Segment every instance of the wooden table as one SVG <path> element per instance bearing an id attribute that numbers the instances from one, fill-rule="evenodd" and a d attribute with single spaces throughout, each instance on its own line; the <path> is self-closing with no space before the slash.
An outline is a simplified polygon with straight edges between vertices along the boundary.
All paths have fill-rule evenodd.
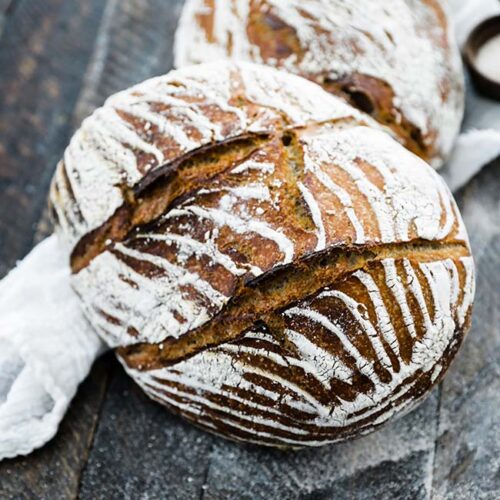
<path id="1" fill-rule="evenodd" d="M 234 444 L 199 431 L 148 400 L 125 375 L 111 354 L 99 360 L 82 386 L 54 441 L 32 455 L 0 463 L 0 498 L 176 498 L 233 499 L 422 498 L 500 498 L 500 344 L 498 307 L 500 286 L 500 162 L 489 166 L 457 196 L 470 232 L 478 270 L 478 287 L 473 328 L 447 378 L 415 412 L 374 434 L 354 442 L 299 452 L 282 452 Z M 52 172 L 73 130 L 107 95 L 153 75 L 164 73 L 172 66 L 172 40 L 182 0 L 0 0 L 0 277 L 51 229 L 45 214 L 46 196 Z"/>

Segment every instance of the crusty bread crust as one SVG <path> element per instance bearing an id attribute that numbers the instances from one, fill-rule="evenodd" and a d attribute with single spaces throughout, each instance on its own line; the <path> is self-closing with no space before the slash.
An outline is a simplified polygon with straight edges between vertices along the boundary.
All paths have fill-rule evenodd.
<path id="1" fill-rule="evenodd" d="M 226 58 L 262 63 L 284 69 L 314 81 L 392 129 L 405 146 L 436 167 L 440 166 L 449 153 L 461 123 L 464 106 L 463 76 L 459 51 L 454 40 L 443 0 L 291 0 L 286 2 L 274 0 L 230 0 L 223 2 L 208 0 L 186 0 L 176 36 L 175 63 L 177 67 Z"/>
<path id="2" fill-rule="evenodd" d="M 468 327 L 474 290 L 474 270 L 464 226 L 451 194 L 440 177 L 424 162 L 398 144 L 372 120 L 307 80 L 252 64 L 219 63 L 181 70 L 139 85 L 111 99 L 76 133 L 55 176 L 51 199 L 59 231 L 72 247 L 73 286 L 80 296 L 87 317 L 146 393 L 204 427 L 232 438 L 279 446 L 319 445 L 363 433 L 411 407 L 444 373 Z M 93 190 L 115 203 L 111 211 Z"/>
<path id="3" fill-rule="evenodd" d="M 206 156 L 207 149 L 244 138 L 264 136 L 285 128 L 326 127 L 332 122 L 352 122 L 376 127 L 376 122 L 336 98 L 330 97 L 318 87 L 303 79 L 265 68 L 246 63 L 233 64 L 209 64 L 172 72 L 165 76 L 154 78 L 110 97 L 103 106 L 86 119 L 71 140 L 62 160 L 57 167 L 51 189 L 53 216 L 62 230 L 61 234 L 71 250 L 85 235 L 101 227 L 127 202 L 134 202 L 134 198 L 141 195 L 142 188 L 167 170 L 175 171 L 190 157 L 200 151 Z"/>
<path id="4" fill-rule="evenodd" d="M 350 274 L 319 293 L 272 315 L 233 341 L 209 348 L 174 365 L 148 370 L 130 368 L 128 357 L 122 357 L 124 367 L 150 396 L 205 429 L 231 438 L 270 446 L 289 447 L 317 446 L 366 434 L 390 419 L 410 411 L 442 377 L 457 351 L 470 324 L 470 300 L 465 281 L 473 281 L 471 257 L 430 262 L 418 262 L 412 259 L 385 259 Z M 437 288 L 452 288 L 458 285 L 465 287 L 458 293 L 456 302 L 439 302 Z M 275 328 L 281 321 L 282 329 Z"/>

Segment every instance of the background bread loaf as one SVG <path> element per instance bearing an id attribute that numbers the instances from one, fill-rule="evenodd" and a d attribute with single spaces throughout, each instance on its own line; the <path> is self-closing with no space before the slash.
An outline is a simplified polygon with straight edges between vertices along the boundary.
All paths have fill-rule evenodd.
<path id="1" fill-rule="evenodd" d="M 468 328 L 474 291 L 474 270 L 464 226 L 452 197 L 441 178 L 424 162 L 389 137 L 375 121 L 306 80 L 262 66 L 245 63 L 218 63 L 186 68 L 143 83 L 110 98 L 76 133 L 55 175 L 50 198 L 59 231 L 72 250 L 73 283 L 91 323 L 117 353 L 124 366 L 148 394 L 199 425 L 231 438 L 279 446 L 318 445 L 367 432 L 396 414 L 411 408 L 443 375 Z"/>
<path id="2" fill-rule="evenodd" d="M 463 79 L 459 52 L 453 40 L 443 0 L 291 0 L 286 2 L 274 0 L 230 0 L 223 2 L 208 0 L 187 0 L 176 35 L 175 60 L 177 67 L 225 58 L 263 63 L 296 73 L 318 83 L 391 128 L 402 143 L 434 166 L 439 167 L 450 151 L 460 125 L 463 113 Z"/>

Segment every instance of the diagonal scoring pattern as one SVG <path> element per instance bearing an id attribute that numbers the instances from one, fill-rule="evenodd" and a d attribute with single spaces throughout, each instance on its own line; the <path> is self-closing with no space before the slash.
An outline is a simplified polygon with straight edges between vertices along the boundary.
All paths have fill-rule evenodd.
<path id="1" fill-rule="evenodd" d="M 312 446 L 340 440 L 355 434 L 368 432 L 397 413 L 411 409 L 447 368 L 451 355 L 458 347 L 467 325 L 472 298 L 473 267 L 470 256 L 418 264 L 410 259 L 385 259 L 366 270 L 356 272 L 335 286 L 327 287 L 313 298 L 305 300 L 279 313 L 284 320 L 287 344 L 283 344 L 264 327 L 251 329 L 236 341 L 209 349 L 171 367 L 142 371 L 123 366 L 151 396 L 208 429 L 237 439 L 259 443 L 289 446 Z M 418 311 L 406 313 L 409 300 L 419 303 Z M 405 327 L 394 326 L 393 317 L 404 317 Z M 406 349 L 411 353 L 409 359 L 401 359 L 400 352 Z M 390 295 L 384 295 L 383 288 L 391 290 Z"/>
<path id="2" fill-rule="evenodd" d="M 425 163 L 399 145 L 375 123 L 310 82 L 266 68 L 248 64 L 218 63 L 178 71 L 146 82 L 113 97 L 87 121 L 73 139 L 55 176 L 51 199 L 60 232 L 77 255 L 83 238 L 96 247 L 74 271 L 72 281 L 90 321 L 109 345 L 116 348 L 125 368 L 149 394 L 209 430 L 239 439 L 284 446 L 318 445 L 367 431 L 409 407 L 422 397 L 444 372 L 468 327 L 474 290 L 473 266 L 463 223 L 449 191 L 438 175 Z M 96 233 L 112 220 L 115 228 L 102 246 L 96 243 Z"/>

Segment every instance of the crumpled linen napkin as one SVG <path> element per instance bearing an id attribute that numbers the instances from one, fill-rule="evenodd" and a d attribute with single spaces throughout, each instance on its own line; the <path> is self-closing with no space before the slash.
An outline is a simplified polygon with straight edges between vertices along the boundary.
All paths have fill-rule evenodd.
<path id="1" fill-rule="evenodd" d="M 0 459 L 26 454 L 46 443 L 54 436 L 79 383 L 86 377 L 94 360 L 105 348 L 82 314 L 77 297 L 70 287 L 67 258 L 54 235 L 38 245 L 0 284 Z M 453 191 L 459 189 L 484 165 L 500 155 L 500 104 L 480 97 L 468 83 L 464 126 L 451 158 L 441 172 Z M 451 0 L 459 42 L 463 43 L 473 26 L 486 17 L 500 12 L 500 3 L 496 0 Z"/>
<path id="2" fill-rule="evenodd" d="M 0 283 L 0 459 L 28 453 L 44 444 L 53 437 L 79 384 L 87 375 L 93 362 L 103 349 L 103 344 L 82 315 L 78 298 L 70 287 L 67 256 L 61 248 L 56 236 L 52 235 L 41 243 L 12 271 Z"/>

